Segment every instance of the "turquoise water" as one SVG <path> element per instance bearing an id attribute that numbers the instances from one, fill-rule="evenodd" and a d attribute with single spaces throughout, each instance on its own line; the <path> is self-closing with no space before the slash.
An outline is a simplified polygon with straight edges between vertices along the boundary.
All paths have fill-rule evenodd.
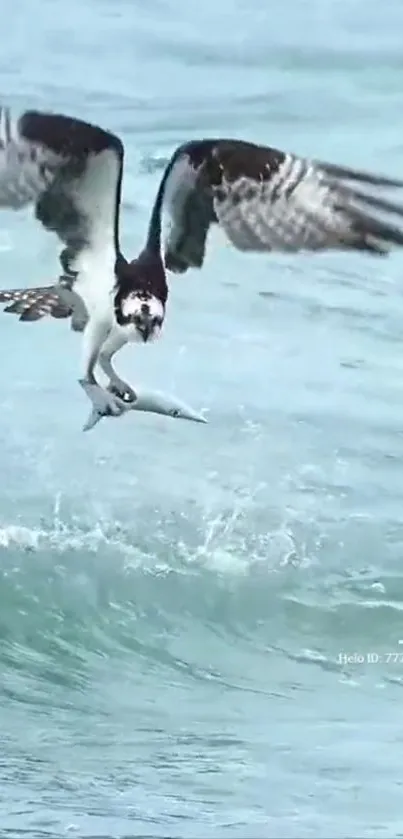
<path id="1" fill-rule="evenodd" d="M 204 271 L 171 278 L 169 308 L 163 339 L 152 347 L 125 348 L 117 364 L 129 381 L 168 390 L 210 413 L 206 427 L 141 414 L 103 422 L 88 436 L 80 432 L 89 408 L 78 386 L 80 342 L 62 321 L 25 324 L 1 315 L 0 434 L 2 476 L 0 502 L 0 835 L 11 839 L 161 837 L 251 839 L 271 837 L 403 837 L 401 750 L 403 558 L 403 354 L 403 256 L 381 261 L 356 256 L 252 257 L 233 252 L 215 233 Z M 385 7 L 356 0 L 268 3 L 240 0 L 191 4 L 182 0 L 60 2 L 56 0 L 16 0 L 3 17 L 3 46 L 0 59 L 2 97 L 16 107 L 52 107 L 99 122 L 121 134 L 126 146 L 123 247 L 131 255 L 140 247 L 163 163 L 178 143 L 192 137 L 222 135 L 249 138 L 310 155 L 403 175 L 403 6 L 394 0 Z M 42 232 L 29 215 L 0 215 L 1 286 L 49 281 L 58 269 L 58 243 Z"/>

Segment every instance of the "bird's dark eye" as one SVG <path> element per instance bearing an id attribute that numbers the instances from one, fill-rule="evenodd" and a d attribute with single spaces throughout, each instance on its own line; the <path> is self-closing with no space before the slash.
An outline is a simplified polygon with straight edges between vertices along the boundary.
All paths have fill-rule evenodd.
<path id="1" fill-rule="evenodd" d="M 179 416 L 179 410 L 177 409 L 173 409 L 171 412 L 171 416 L 174 418 L 178 418 Z"/>

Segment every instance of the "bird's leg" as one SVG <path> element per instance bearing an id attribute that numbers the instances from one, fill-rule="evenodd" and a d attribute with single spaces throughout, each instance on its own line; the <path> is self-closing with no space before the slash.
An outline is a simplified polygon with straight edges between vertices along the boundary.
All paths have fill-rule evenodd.
<path id="1" fill-rule="evenodd" d="M 102 370 L 109 380 L 108 391 L 121 399 L 127 404 L 135 401 L 137 398 L 135 391 L 123 380 L 117 374 L 112 364 L 112 359 L 115 354 L 126 342 L 125 340 L 115 339 L 113 342 L 108 340 L 104 344 L 102 350 L 99 355 L 98 362 Z"/>
<path id="2" fill-rule="evenodd" d="M 94 370 L 99 358 L 101 348 L 108 337 L 110 330 L 109 324 L 105 322 L 98 322 L 90 319 L 85 328 L 83 336 L 83 353 L 84 377 L 79 382 L 84 388 L 96 407 L 104 414 L 118 416 L 125 410 L 125 406 L 122 400 L 116 395 L 109 390 L 105 389 L 99 385 L 95 377 Z M 90 392 L 88 389 L 90 385 Z"/>
<path id="3" fill-rule="evenodd" d="M 128 383 L 127 383 L 118 376 L 111 362 L 112 354 L 108 354 L 101 352 L 99 359 L 99 364 L 102 370 L 109 379 L 108 390 L 111 393 L 117 396 L 125 402 L 128 403 L 135 401 L 137 397 L 135 392 Z"/>

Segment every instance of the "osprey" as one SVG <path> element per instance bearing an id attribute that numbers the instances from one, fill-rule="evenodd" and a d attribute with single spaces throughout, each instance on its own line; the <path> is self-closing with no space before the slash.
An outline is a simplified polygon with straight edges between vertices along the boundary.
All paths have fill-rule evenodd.
<path id="1" fill-rule="evenodd" d="M 36 217 L 46 229 L 56 232 L 64 246 L 60 256 L 62 271 L 57 283 L 51 286 L 0 291 L 0 301 L 9 303 L 5 311 L 19 314 L 21 320 L 36 320 L 47 314 L 57 318 L 71 317 L 71 328 L 83 332 L 84 351 L 82 384 L 97 385 L 94 372 L 97 363 L 110 380 L 107 390 L 100 389 L 106 413 L 120 413 L 119 398 L 127 402 L 136 398 L 131 388 L 116 375 L 111 358 L 128 341 L 148 341 L 159 336 L 164 320 L 168 291 L 165 269 L 177 274 L 203 265 L 208 233 L 212 224 L 218 224 L 238 251 L 285 252 L 340 250 L 386 255 L 393 246 L 403 246 L 403 231 L 390 217 L 403 217 L 403 207 L 383 195 L 383 190 L 403 187 L 403 181 L 318 161 L 308 160 L 276 149 L 239 140 L 209 139 L 190 141 L 176 148 L 162 175 L 151 214 L 145 245 L 138 258 L 128 263 L 121 252 L 119 242 L 119 222 L 124 150 L 120 138 L 94 125 L 67 116 L 27 111 L 14 121 L 7 107 L 0 109 L 0 207 L 19 208 L 34 202 Z M 165 244 L 161 245 L 162 213 L 166 207 L 172 220 Z"/>
<path id="2" fill-rule="evenodd" d="M 65 115 L 26 111 L 15 120 L 7 107 L 0 109 L 0 208 L 18 209 L 34 203 L 36 217 L 46 229 L 57 234 L 63 245 L 60 255 L 61 272 L 58 281 L 50 286 L 0 291 L 0 301 L 9 303 L 4 311 L 19 314 L 22 321 L 35 321 L 48 314 L 56 318 L 71 318 L 71 329 L 83 333 L 83 385 L 98 386 L 94 371 L 97 363 L 109 379 L 108 389 L 99 388 L 97 402 L 103 406 L 107 415 L 121 413 L 121 400 L 129 402 L 137 398 L 131 387 L 119 378 L 112 365 L 112 356 L 127 342 L 148 342 L 158 337 L 164 321 L 168 291 L 160 244 L 161 235 L 159 201 L 151 219 L 145 247 L 137 258 L 129 262 L 122 254 L 119 242 L 119 217 L 123 172 L 124 146 L 117 136 L 99 127 Z"/>

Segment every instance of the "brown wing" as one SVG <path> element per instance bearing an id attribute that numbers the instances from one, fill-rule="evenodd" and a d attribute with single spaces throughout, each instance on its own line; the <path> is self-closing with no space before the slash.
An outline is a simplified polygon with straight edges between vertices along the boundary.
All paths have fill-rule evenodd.
<path id="1" fill-rule="evenodd" d="M 191 267 L 202 267 L 208 233 L 211 223 L 218 223 L 232 244 L 242 251 L 287 252 L 337 250 L 355 250 L 385 255 L 391 247 L 403 245 L 403 230 L 400 226 L 403 216 L 403 206 L 388 200 L 384 190 L 403 187 L 402 181 L 318 161 L 310 161 L 271 148 L 235 140 L 213 140 L 188 143 L 175 153 L 166 188 L 166 203 L 173 222 L 165 246 L 165 260 L 168 270 L 181 273 Z"/>
<path id="2" fill-rule="evenodd" d="M 24 207 L 33 206 L 36 218 L 45 229 L 56 234 L 64 247 L 59 257 L 64 273 L 69 273 L 72 286 L 90 252 L 99 256 L 100 262 L 109 267 L 112 278 L 119 246 L 119 211 L 124 149 L 118 137 L 96 125 L 63 114 L 29 111 L 17 114 L 0 104 L 0 208 L 18 210 Z M 93 300 L 97 293 L 99 274 L 86 272 L 85 277 L 86 284 L 95 285 L 89 292 Z"/>

